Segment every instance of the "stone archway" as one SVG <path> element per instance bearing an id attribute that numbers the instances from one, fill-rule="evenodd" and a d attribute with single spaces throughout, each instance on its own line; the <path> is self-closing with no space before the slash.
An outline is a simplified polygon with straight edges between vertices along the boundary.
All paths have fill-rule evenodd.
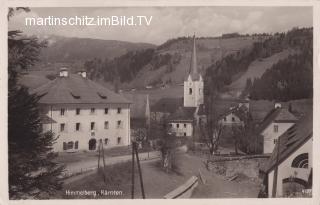
<path id="1" fill-rule="evenodd" d="M 96 146 L 97 142 L 96 139 L 92 138 L 91 140 L 90 138 L 88 145 L 89 143 L 89 150 L 96 150 Z"/>
<path id="2" fill-rule="evenodd" d="M 307 181 L 304 180 L 299 178 L 294 177 L 290 177 L 282 180 L 283 184 L 283 188 L 282 186 L 283 192 L 283 196 L 288 197 L 296 195 L 303 192 L 301 191 L 304 190 L 307 186 Z"/>

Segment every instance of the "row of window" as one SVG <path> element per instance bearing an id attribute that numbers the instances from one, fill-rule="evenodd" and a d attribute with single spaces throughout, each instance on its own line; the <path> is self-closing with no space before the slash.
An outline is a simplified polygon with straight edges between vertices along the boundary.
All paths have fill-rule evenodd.
<path id="1" fill-rule="evenodd" d="M 60 123 L 60 132 L 65 132 L 66 130 L 66 123 Z M 117 129 L 119 129 L 123 128 L 123 122 L 124 121 L 118 120 L 116 126 Z M 91 122 L 90 125 L 90 130 L 97 130 L 96 125 L 96 123 L 95 122 Z M 81 123 L 76 123 L 75 126 L 75 131 L 80 131 L 81 129 Z M 109 121 L 105 121 L 104 124 L 104 129 L 109 129 Z"/>
<path id="2" fill-rule="evenodd" d="M 180 124 L 178 122 L 176 125 L 176 128 L 179 128 L 180 126 Z M 187 128 L 187 124 L 183 124 L 183 127 L 186 128 Z M 173 124 L 170 124 L 170 127 L 173 127 Z"/>
<path id="3" fill-rule="evenodd" d="M 232 122 L 235 122 L 235 120 L 236 122 L 235 117 L 233 117 L 231 118 Z M 224 116 L 223 121 L 226 122 L 227 120 L 226 116 L 225 118 Z"/>
<path id="4" fill-rule="evenodd" d="M 193 91 L 192 88 L 189 88 L 189 95 L 192 95 Z M 199 93 L 201 93 L 201 89 L 199 89 Z"/>
<path id="5" fill-rule="evenodd" d="M 78 149 L 78 141 L 72 142 L 74 141 L 70 141 L 68 142 L 63 142 L 63 150 Z"/>
<path id="6" fill-rule="evenodd" d="M 60 115 L 63 116 L 66 114 L 66 110 L 65 108 L 61 108 L 60 111 Z M 80 115 L 81 111 L 81 109 L 80 108 L 76 108 L 75 110 L 75 114 L 78 115 Z M 90 114 L 94 114 L 96 113 L 96 109 L 95 108 L 91 108 L 90 110 Z M 121 114 L 122 110 L 123 109 L 119 107 L 118 109 L 117 107 L 117 114 Z M 104 110 L 104 114 L 109 114 L 109 108 L 105 108 Z"/>
<path id="7" fill-rule="evenodd" d="M 68 142 L 63 142 L 63 150 L 75 150 L 73 149 L 77 150 L 79 146 L 79 142 L 78 141 L 72 142 L 74 141 L 70 141 Z M 121 137 L 117 137 L 117 143 L 118 145 L 121 144 L 122 139 Z M 104 140 L 104 144 L 107 145 L 109 144 L 109 138 L 105 138 Z M 95 150 L 96 147 L 96 140 L 94 140 L 94 144 L 93 146 Z M 89 143 L 89 150 L 90 148 L 90 141 Z M 102 139 L 100 139 L 101 141 L 102 143 Z"/>

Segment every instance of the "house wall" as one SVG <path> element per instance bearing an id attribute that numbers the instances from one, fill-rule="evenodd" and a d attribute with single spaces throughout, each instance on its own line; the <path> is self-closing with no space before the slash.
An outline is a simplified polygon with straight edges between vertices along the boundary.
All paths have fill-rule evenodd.
<path id="1" fill-rule="evenodd" d="M 192 81 L 190 74 L 187 81 L 184 81 L 184 107 L 197 107 L 201 104 L 203 104 L 203 81 L 201 77 L 199 81 Z M 192 90 L 192 94 L 189 93 L 189 89 L 191 88 Z"/>
<path id="2" fill-rule="evenodd" d="M 235 115 L 236 114 L 231 113 L 229 114 L 223 118 L 219 121 L 222 125 L 228 126 L 235 125 L 242 125 L 243 123 L 240 119 L 240 118 Z"/>
<path id="3" fill-rule="evenodd" d="M 264 140 L 263 145 L 263 153 L 267 154 L 268 153 L 272 153 L 273 150 L 275 146 L 275 139 L 278 139 L 279 135 L 280 136 L 291 127 L 294 123 L 278 123 L 272 122 L 268 127 L 264 129 L 261 134 L 262 134 Z M 276 132 L 274 131 L 274 127 L 275 125 L 278 126 L 278 131 Z"/>
<path id="4" fill-rule="evenodd" d="M 171 127 L 171 130 L 177 134 L 175 135 L 180 137 L 184 136 L 192 136 L 193 132 L 193 126 L 191 122 L 173 122 L 169 123 Z M 178 125 L 180 126 L 177 126 Z"/>
<path id="5" fill-rule="evenodd" d="M 89 150 L 89 140 L 94 138 L 97 142 L 95 147 L 98 148 L 99 141 L 101 138 L 104 144 L 106 138 L 108 138 L 108 143 L 103 145 L 105 148 L 128 145 L 130 144 L 130 110 L 128 104 L 110 104 L 106 105 L 98 104 L 79 104 L 69 105 L 66 104 L 62 105 L 43 106 L 42 110 L 57 123 L 43 125 L 44 131 L 52 130 L 58 138 L 57 142 L 53 146 L 55 152 L 85 150 Z M 78 149 L 63 150 L 63 142 L 67 143 L 71 141 L 74 142 L 78 141 Z M 60 124 L 65 122 L 65 131 L 60 132 Z M 91 132 L 91 122 L 95 122 L 95 129 Z M 76 123 L 80 123 L 80 130 L 76 132 Z M 60 114 L 61 108 L 65 108 L 65 113 L 63 116 Z M 76 116 L 76 108 L 80 108 L 80 114 Z M 108 121 L 109 125 L 108 129 L 105 129 L 105 121 Z M 121 107 L 121 114 L 117 113 L 117 107 Z M 117 121 L 121 121 L 121 125 L 119 129 L 117 126 Z M 91 108 L 95 108 L 95 112 L 91 114 Z M 108 108 L 108 114 L 105 114 L 105 108 Z M 120 143 L 118 143 L 118 137 L 122 137 Z"/>
<path id="6" fill-rule="evenodd" d="M 277 189 L 276 196 L 279 197 L 283 196 L 283 185 L 282 180 L 291 176 L 295 176 L 295 172 L 296 173 L 296 177 L 304 180 L 307 181 L 312 167 L 313 167 L 312 143 L 313 139 L 310 139 L 284 161 L 279 165 L 278 170 Z M 307 168 L 295 168 L 291 167 L 292 162 L 294 158 L 303 153 L 308 153 L 309 157 L 309 167 Z M 268 196 L 272 198 L 273 179 L 274 175 L 274 171 L 271 171 L 268 175 Z"/>

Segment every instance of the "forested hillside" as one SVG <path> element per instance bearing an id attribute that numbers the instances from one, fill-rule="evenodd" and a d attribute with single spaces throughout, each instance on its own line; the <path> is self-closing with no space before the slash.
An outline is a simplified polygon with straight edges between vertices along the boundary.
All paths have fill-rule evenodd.
<path id="1" fill-rule="evenodd" d="M 192 47 L 192 37 L 180 37 L 178 38 L 169 40 L 163 44 L 153 49 L 141 49 L 136 51 L 132 51 L 113 59 L 104 59 L 98 58 L 87 60 L 84 64 L 92 79 L 96 79 L 108 81 L 112 81 L 112 79 L 119 78 L 123 85 L 135 88 L 144 87 L 148 85 L 179 84 L 182 83 L 189 66 Z M 233 38 L 221 37 L 205 37 L 197 38 L 197 55 L 198 69 L 204 74 L 205 69 L 222 57 L 231 53 L 235 53 L 241 50 L 246 50 L 251 48 L 254 43 L 266 37 L 262 35 L 258 36 L 237 36 Z"/>
<path id="2" fill-rule="evenodd" d="M 253 80 L 252 87 L 247 86 L 247 90 L 248 90 L 252 99 L 263 99 L 285 101 L 306 98 L 313 98 L 313 45 L 312 30 L 308 29 L 303 29 L 301 30 L 295 30 L 291 31 L 289 45 L 301 50 L 298 54 L 292 55 L 285 59 L 280 61 L 274 65 L 263 74 L 261 78 Z"/>
<path id="3" fill-rule="evenodd" d="M 235 54 L 231 54 L 226 56 L 212 65 L 207 70 L 206 80 L 214 83 L 214 84 L 221 92 L 228 85 L 229 85 L 243 73 L 247 70 L 251 62 L 257 60 L 261 60 L 287 49 L 295 50 L 297 53 L 277 62 L 269 69 L 264 73 L 260 79 L 255 79 L 252 84 L 253 79 L 247 79 L 247 87 L 243 94 L 250 93 L 250 96 L 254 99 L 267 99 L 271 100 L 275 99 L 282 100 L 298 99 L 310 96 L 310 92 L 301 93 L 310 89 L 310 83 L 312 88 L 312 28 L 303 28 L 301 29 L 293 29 L 286 33 L 276 33 L 264 41 L 255 42 L 251 50 L 243 50 Z M 305 91 L 301 88 L 297 89 L 297 86 L 304 87 Z M 285 96 L 283 95 L 288 92 Z"/>

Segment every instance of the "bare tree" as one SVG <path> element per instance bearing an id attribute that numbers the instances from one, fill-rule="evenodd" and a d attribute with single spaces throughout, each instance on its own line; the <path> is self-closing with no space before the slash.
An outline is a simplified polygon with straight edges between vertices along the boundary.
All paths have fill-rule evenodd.
<path id="1" fill-rule="evenodd" d="M 245 126 L 239 125 L 232 125 L 231 129 L 232 131 L 232 135 L 234 139 L 234 144 L 235 154 L 238 154 L 238 151 L 241 140 L 243 140 L 246 133 L 246 131 L 244 127 Z"/>
<path id="2" fill-rule="evenodd" d="M 210 154 L 212 155 L 217 153 L 219 145 L 221 135 L 223 130 L 223 126 L 219 121 L 217 111 L 214 105 L 214 102 L 218 95 L 218 91 L 216 87 L 215 87 L 210 81 L 205 84 L 205 94 L 204 98 L 205 108 L 206 122 L 204 123 L 199 124 L 199 128 L 201 136 L 201 137 L 205 142 L 209 149 Z"/>

